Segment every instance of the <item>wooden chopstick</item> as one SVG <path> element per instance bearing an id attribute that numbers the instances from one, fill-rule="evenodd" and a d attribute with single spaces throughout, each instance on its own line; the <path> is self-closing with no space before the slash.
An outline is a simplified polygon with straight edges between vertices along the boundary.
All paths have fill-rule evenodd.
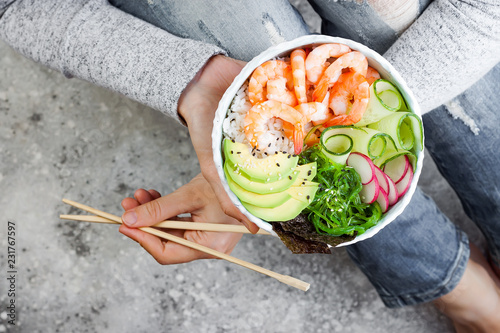
<path id="1" fill-rule="evenodd" d="M 156 229 L 149 227 L 142 227 L 138 229 L 168 240 L 191 248 L 211 255 L 213 256 L 236 264 L 266 275 L 288 285 L 304 291 L 308 291 L 310 284 L 295 278 L 277 273 L 245 261 L 239 259 L 226 254 L 184 239 Z M 66 199 L 62 199 L 64 203 L 118 223 L 122 223 L 121 218 L 112 214 L 107 213 L 79 203 Z"/>
<path id="2" fill-rule="evenodd" d="M 246 233 L 250 233 L 247 228 L 241 225 L 217 224 L 213 223 L 191 222 L 167 220 L 166 221 L 160 222 L 151 227 L 173 229 L 194 230 L 223 232 Z M 119 223 L 103 217 L 87 215 L 60 215 L 60 219 L 79 221 L 98 223 L 104 223 L 119 224 Z M 261 229 L 255 234 L 270 235 L 270 233 L 264 230 Z"/>

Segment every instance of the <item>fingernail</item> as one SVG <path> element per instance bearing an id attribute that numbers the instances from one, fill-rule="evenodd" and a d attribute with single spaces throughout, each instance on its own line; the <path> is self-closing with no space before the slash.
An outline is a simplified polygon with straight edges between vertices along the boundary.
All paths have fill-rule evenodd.
<path id="1" fill-rule="evenodd" d="M 128 211 L 130 212 L 126 212 L 122 217 L 123 220 L 125 224 L 130 226 L 134 225 L 137 221 L 137 213 L 136 215 L 135 211 Z"/>

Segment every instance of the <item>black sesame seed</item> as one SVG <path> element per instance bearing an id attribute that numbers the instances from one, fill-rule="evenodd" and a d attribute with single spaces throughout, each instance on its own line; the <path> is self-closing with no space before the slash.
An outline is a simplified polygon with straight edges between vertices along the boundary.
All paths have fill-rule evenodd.
<path id="1" fill-rule="evenodd" d="M 278 163 L 275 164 L 279 167 L 280 167 L 280 164 Z"/>
<path id="2" fill-rule="evenodd" d="M 231 149 L 230 153 L 233 154 L 233 151 Z"/>
<path id="3" fill-rule="evenodd" d="M 287 157 L 287 158 L 291 158 L 291 154 L 290 153 Z"/>
<path id="4" fill-rule="evenodd" d="M 288 176 L 289 179 L 292 180 L 292 176 Z"/>
<path id="5" fill-rule="evenodd" d="M 306 199 L 307 197 L 308 201 L 310 199 L 310 195 L 307 195 Z"/>
<path id="6" fill-rule="evenodd" d="M 237 154 L 241 154 L 241 152 L 237 152 Z"/>
<path id="7" fill-rule="evenodd" d="M 309 176 L 313 173 L 312 172 L 310 169 L 308 172 L 308 176 Z"/>
<path id="8" fill-rule="evenodd" d="M 234 139 L 230 140 L 234 143 L 235 143 L 235 140 Z"/>
<path id="9" fill-rule="evenodd" d="M 271 145 L 271 143 L 269 143 L 268 146 L 269 148 Z"/>
<path id="10" fill-rule="evenodd" d="M 278 151 L 275 151 L 275 154 L 278 154 Z"/>
<path id="11" fill-rule="evenodd" d="M 302 182 L 302 185 L 305 185 L 305 182 Z"/>
<path id="12" fill-rule="evenodd" d="M 278 142 L 279 138 L 279 136 L 277 139 Z"/>
<path id="13" fill-rule="evenodd" d="M 282 140 L 284 140 L 285 139 L 282 135 Z"/>
<path id="14" fill-rule="evenodd" d="M 269 154 L 266 152 L 263 153 L 267 156 Z"/>

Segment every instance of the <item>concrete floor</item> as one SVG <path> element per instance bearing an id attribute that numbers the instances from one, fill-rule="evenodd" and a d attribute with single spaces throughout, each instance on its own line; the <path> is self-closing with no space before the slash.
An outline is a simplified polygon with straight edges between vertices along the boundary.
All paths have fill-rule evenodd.
<path id="1" fill-rule="evenodd" d="M 450 322 L 429 304 L 392 310 L 385 308 L 367 279 L 350 261 L 344 249 L 337 249 L 333 255 L 293 255 L 275 238 L 263 236 L 245 236 L 232 255 L 278 272 L 308 281 L 313 285 L 307 293 L 293 289 L 262 275 L 222 261 L 209 260 L 174 266 L 160 266 L 140 246 L 118 233 L 116 226 L 60 221 L 57 215 L 76 212 L 61 202 L 61 197 L 69 198 L 120 215 L 120 201 L 138 188 L 155 188 L 165 195 L 188 181 L 200 170 L 186 130 L 161 114 L 117 94 L 75 79 L 70 80 L 21 56 L 0 41 L 0 209 L 2 213 L 0 235 L 0 262 L 7 262 L 6 221 L 16 222 L 16 295 L 17 327 L 7 325 L 6 265 L 1 265 L 0 332 L 350 332 L 453 332 Z M 481 236 L 470 224 L 453 192 L 439 175 L 431 160 L 427 157 L 420 182 L 425 191 L 435 198 L 442 210 L 471 234 L 472 239 L 480 243 Z"/>

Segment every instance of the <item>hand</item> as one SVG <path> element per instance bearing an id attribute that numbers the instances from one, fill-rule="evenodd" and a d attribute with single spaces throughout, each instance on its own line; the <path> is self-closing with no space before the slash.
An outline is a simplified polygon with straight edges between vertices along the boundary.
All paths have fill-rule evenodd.
<path id="1" fill-rule="evenodd" d="M 219 101 L 226 90 L 232 82 L 235 76 L 237 76 L 246 63 L 223 56 L 219 55 L 211 58 L 199 75 L 191 82 L 181 96 L 178 109 L 181 117 L 183 117 L 187 124 L 193 145 L 197 154 L 201 169 L 202 174 L 212 187 L 219 201 L 224 213 L 235 218 L 241 222 L 253 233 L 257 232 L 258 227 L 254 224 L 234 206 L 222 186 L 213 160 L 211 135 L 214 117 Z"/>
<path id="2" fill-rule="evenodd" d="M 156 190 L 147 191 L 142 189 L 136 191 L 133 198 L 125 198 L 121 204 L 125 211 L 122 217 L 123 223 L 119 229 L 121 233 L 136 241 L 160 263 L 164 265 L 190 262 L 191 260 L 213 258 L 209 255 L 173 242 L 164 240 L 136 228 L 153 225 L 167 219 L 185 220 L 189 221 L 234 224 L 240 224 L 237 220 L 226 215 L 222 210 L 211 187 L 201 174 L 194 178 L 187 184 L 170 194 L 162 197 Z M 231 253 L 242 235 L 238 233 L 229 233 L 181 230 L 167 230 L 171 234 L 227 254 Z M 175 216 L 185 213 L 191 213 L 191 218 L 180 218 Z M 135 224 L 130 224 L 134 219 L 135 215 Z"/>

